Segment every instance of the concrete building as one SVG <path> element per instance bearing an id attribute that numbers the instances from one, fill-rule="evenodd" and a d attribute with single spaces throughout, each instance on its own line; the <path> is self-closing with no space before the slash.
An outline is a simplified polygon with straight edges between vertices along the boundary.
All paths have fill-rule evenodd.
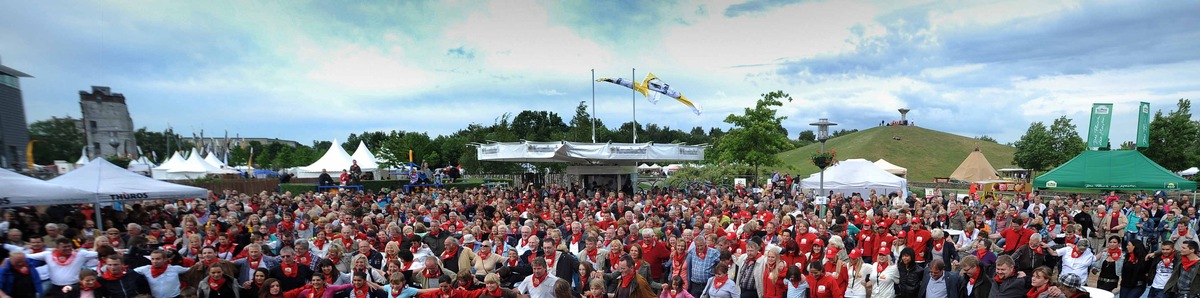
<path id="1" fill-rule="evenodd" d="M 92 92 L 79 91 L 83 130 L 87 144 L 89 158 L 119 155 L 125 156 L 137 153 L 137 143 L 134 136 L 134 128 L 132 119 L 127 108 L 125 96 L 119 93 L 112 93 L 110 87 L 100 86 L 92 86 Z"/>
<path id="2" fill-rule="evenodd" d="M 0 64 L 0 168 L 27 168 L 26 147 L 29 140 L 28 125 L 26 121 L 21 88 L 19 82 L 19 78 L 32 76 Z"/>

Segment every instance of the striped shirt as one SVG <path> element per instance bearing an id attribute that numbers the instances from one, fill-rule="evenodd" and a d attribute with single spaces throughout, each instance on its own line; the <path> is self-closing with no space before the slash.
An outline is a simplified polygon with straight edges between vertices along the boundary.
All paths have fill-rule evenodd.
<path id="1" fill-rule="evenodd" d="M 689 281 L 695 283 L 706 283 L 712 276 L 712 269 L 720 259 L 720 252 L 713 248 L 706 247 L 707 251 L 704 258 L 700 258 L 696 253 L 696 248 L 694 247 L 687 252 L 686 262 L 689 269 Z"/>

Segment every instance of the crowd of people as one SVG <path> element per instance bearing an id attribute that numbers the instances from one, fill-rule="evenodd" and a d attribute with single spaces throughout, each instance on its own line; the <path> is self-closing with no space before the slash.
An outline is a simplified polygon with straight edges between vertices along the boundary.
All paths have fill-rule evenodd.
<path id="1" fill-rule="evenodd" d="M 129 202 L 118 209 L 105 208 L 103 230 L 96 227 L 91 205 L 7 209 L 3 212 L 4 260 L 0 267 L 0 297 L 326 297 L 378 298 L 391 297 L 456 298 L 493 297 L 574 298 L 868 298 L 1090 297 L 1085 285 L 1116 293 L 1122 297 L 1179 298 L 1200 297 L 1196 235 L 1197 209 L 1187 196 L 1171 199 L 1140 194 L 1054 197 L 1037 195 L 959 199 L 949 197 L 867 193 L 839 194 L 817 201 L 782 178 L 759 190 L 715 188 L 698 183 L 683 189 L 656 189 L 634 194 L 596 192 L 556 185 L 510 189 L 439 190 L 411 195 L 396 192 L 288 193 L 241 193 L 229 190 L 190 200 Z"/>

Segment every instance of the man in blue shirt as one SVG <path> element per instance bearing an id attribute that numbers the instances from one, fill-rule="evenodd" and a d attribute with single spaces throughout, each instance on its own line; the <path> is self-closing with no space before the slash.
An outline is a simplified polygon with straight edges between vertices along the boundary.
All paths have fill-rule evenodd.
<path id="1" fill-rule="evenodd" d="M 689 286 L 688 291 L 695 297 L 700 297 L 703 292 L 707 282 L 712 276 L 712 268 L 718 261 L 720 257 L 720 253 L 717 249 L 711 248 L 707 245 L 703 234 L 694 237 L 694 245 L 687 253 L 686 260 L 688 271 Z"/>

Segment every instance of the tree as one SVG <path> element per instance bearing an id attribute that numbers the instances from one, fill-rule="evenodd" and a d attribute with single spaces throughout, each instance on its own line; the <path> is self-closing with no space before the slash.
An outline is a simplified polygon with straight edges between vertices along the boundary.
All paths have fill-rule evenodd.
<path id="1" fill-rule="evenodd" d="M 801 132 L 800 133 L 798 139 L 800 142 L 808 144 L 816 142 L 816 135 L 814 131 L 812 130 L 806 130 Z"/>
<path id="2" fill-rule="evenodd" d="M 1140 148 L 1141 152 L 1154 161 L 1165 168 L 1172 171 L 1180 171 L 1200 163 L 1200 123 L 1191 120 L 1190 99 L 1180 99 L 1177 104 L 1177 109 L 1165 114 L 1161 110 L 1157 112 L 1150 124 L 1149 133 L 1149 148 Z"/>
<path id="3" fill-rule="evenodd" d="M 1015 144 L 1016 152 L 1015 150 L 1013 163 L 1023 168 L 1037 171 L 1041 171 L 1051 167 L 1050 160 L 1053 153 L 1053 141 L 1048 128 L 1041 122 L 1033 122 L 1027 130 Z"/>
<path id="4" fill-rule="evenodd" d="M 75 119 L 69 117 L 65 118 L 52 117 L 51 119 L 37 121 L 30 124 L 29 128 L 30 140 L 34 142 L 33 155 L 35 163 L 44 165 L 53 164 L 54 160 L 62 160 L 73 162 L 79 157 L 83 148 L 86 144 L 83 134 L 78 127 Z"/>
<path id="5" fill-rule="evenodd" d="M 518 138 L 531 141 L 562 141 L 568 130 L 567 125 L 563 122 L 562 118 L 555 113 L 546 111 L 531 111 L 527 110 L 519 113 L 516 117 L 512 119 L 511 128 Z"/>
<path id="6" fill-rule="evenodd" d="M 1127 141 L 1120 144 L 1120 150 L 1135 150 L 1136 148 L 1136 143 L 1132 141 Z"/>
<path id="7" fill-rule="evenodd" d="M 729 114 L 724 121 L 735 126 L 722 137 L 717 146 L 718 160 L 725 162 L 748 164 L 754 168 L 755 182 L 758 182 L 759 167 L 777 165 L 780 161 L 776 154 L 792 148 L 786 129 L 781 125 L 786 116 L 776 116 L 776 107 L 782 106 L 780 99 L 786 99 L 790 102 L 792 98 L 781 90 L 760 95 L 763 97 L 758 100 L 753 108 L 745 108 L 743 115 Z"/>
<path id="8" fill-rule="evenodd" d="M 157 156 L 158 160 L 154 162 L 159 162 L 163 161 L 171 156 L 175 150 L 181 150 L 181 148 L 188 148 L 193 147 L 192 141 L 185 141 L 182 136 L 169 129 L 162 132 L 150 131 L 144 127 L 137 130 L 134 134 L 139 146 L 142 148 L 143 154 L 150 156 Z"/>
<path id="9" fill-rule="evenodd" d="M 991 137 L 986 135 L 983 135 L 978 137 L 975 139 L 982 141 L 994 143 L 999 143 L 995 139 Z"/>
<path id="10" fill-rule="evenodd" d="M 1077 127 L 1071 123 L 1071 120 L 1064 115 L 1055 120 L 1049 129 L 1053 146 L 1054 154 L 1050 156 L 1049 165 L 1055 167 L 1068 161 L 1087 149 L 1085 141 L 1080 136 L 1077 131 Z"/>

